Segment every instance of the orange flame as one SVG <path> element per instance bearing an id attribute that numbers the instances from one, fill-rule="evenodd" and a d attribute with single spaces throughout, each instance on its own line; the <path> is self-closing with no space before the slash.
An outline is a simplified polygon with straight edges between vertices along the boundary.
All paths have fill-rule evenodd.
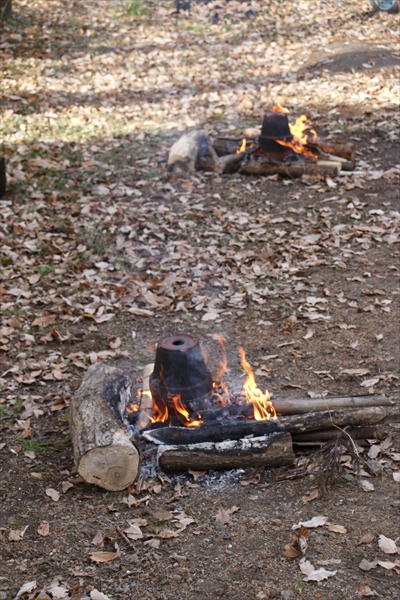
<path id="1" fill-rule="evenodd" d="M 246 151 L 247 143 L 247 142 L 246 138 L 243 138 L 242 143 L 240 149 L 236 150 L 236 153 L 241 153 L 245 151 Z"/>
<path id="2" fill-rule="evenodd" d="M 240 364 L 246 372 L 247 376 L 246 380 L 243 386 L 243 390 L 246 396 L 246 402 L 253 404 L 254 420 L 277 419 L 276 411 L 271 402 L 268 390 L 264 393 L 257 387 L 251 366 L 246 359 L 244 349 L 240 346 L 239 351 L 241 358 Z"/>
<path id="3" fill-rule="evenodd" d="M 190 421 L 190 417 L 189 413 L 182 403 L 180 394 L 176 395 L 171 397 L 175 412 L 178 417 L 182 422 L 183 426 L 198 426 L 202 424 L 202 419 Z M 183 417 L 183 420 L 180 418 Z M 200 415 L 197 416 L 200 417 Z"/>
<path id="4" fill-rule="evenodd" d="M 162 422 L 166 422 L 169 418 L 169 413 L 167 405 L 164 402 L 162 406 L 160 406 L 153 401 L 153 416 L 149 417 L 151 422 L 153 423 Z M 143 394 L 149 394 L 152 398 L 150 390 L 149 392 L 143 392 Z"/>
<path id="5" fill-rule="evenodd" d="M 310 142 L 314 143 L 317 138 L 317 133 L 313 130 L 309 128 L 309 121 L 306 115 L 301 115 L 292 126 L 289 122 L 289 128 L 293 138 L 291 141 L 286 142 L 282 140 L 276 140 L 280 145 L 292 148 L 297 153 L 316 158 L 316 155 L 306 147 L 307 143 Z M 281 112 L 289 114 L 289 110 L 281 105 L 282 98 L 278 98 L 277 103 L 272 109 L 273 112 Z M 312 137 L 310 138 L 310 133 Z"/>

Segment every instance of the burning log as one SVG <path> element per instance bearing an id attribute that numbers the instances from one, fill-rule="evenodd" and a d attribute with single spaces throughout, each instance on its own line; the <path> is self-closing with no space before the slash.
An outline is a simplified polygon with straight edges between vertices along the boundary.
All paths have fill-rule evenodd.
<path id="1" fill-rule="evenodd" d="M 341 410 L 325 411 L 300 415 L 293 415 L 279 418 L 279 425 L 284 429 L 292 434 L 329 429 L 333 426 L 343 428 L 347 426 L 365 426 L 396 422 L 400 422 L 400 404 L 396 404 L 392 406 L 376 406 Z"/>
<path id="2" fill-rule="evenodd" d="M 258 161 L 252 160 L 240 167 L 239 172 L 244 174 L 261 176 L 264 175 L 276 175 L 274 174 L 286 175 L 292 178 L 297 178 L 303 175 L 317 175 L 328 176 L 332 178 L 337 176 L 341 169 L 341 162 L 329 161 L 321 160 L 306 162 L 299 161 L 295 162 L 281 163 L 271 161 L 267 156 Z"/>
<path id="3" fill-rule="evenodd" d="M 140 451 L 135 442 L 130 439 L 121 417 L 126 405 L 130 401 L 132 382 L 126 373 L 116 368 L 98 362 L 92 365 L 86 373 L 81 385 L 70 404 L 70 430 L 74 453 L 74 461 L 79 474 L 87 481 L 111 491 L 123 490 L 133 483 L 140 472 L 141 458 Z"/>
<path id="4" fill-rule="evenodd" d="M 275 432 L 260 437 L 231 440 L 215 443 L 209 442 L 186 445 L 160 445 L 158 451 L 159 466 L 165 471 L 185 471 L 189 469 L 200 470 L 219 470 L 252 467 L 278 467 L 292 464 L 294 459 L 291 437 L 289 433 L 281 432 Z"/>

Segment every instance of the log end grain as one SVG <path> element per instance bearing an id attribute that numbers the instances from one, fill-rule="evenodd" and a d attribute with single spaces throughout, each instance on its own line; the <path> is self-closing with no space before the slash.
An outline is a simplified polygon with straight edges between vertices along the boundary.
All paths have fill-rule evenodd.
<path id="1" fill-rule="evenodd" d="M 140 455 L 137 449 L 127 438 L 124 432 L 115 432 L 113 440 L 111 445 L 102 447 L 96 447 L 89 450 L 80 458 L 78 469 L 79 474 L 89 483 L 98 485 L 110 491 L 120 491 L 130 486 L 135 480 L 140 469 Z"/>

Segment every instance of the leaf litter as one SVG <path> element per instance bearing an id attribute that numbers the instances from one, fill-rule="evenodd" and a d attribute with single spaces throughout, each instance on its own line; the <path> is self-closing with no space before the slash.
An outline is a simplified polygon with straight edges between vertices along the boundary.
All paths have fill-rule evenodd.
<path id="1" fill-rule="evenodd" d="M 375 251 L 397 252 L 399 215 L 381 201 L 399 181 L 398 166 L 385 164 L 371 147 L 390 145 L 396 136 L 397 73 L 388 69 L 330 70 L 330 62 L 319 64 L 319 74 L 305 67 L 310 56 L 337 41 L 397 45 L 396 17 L 382 13 L 368 17 L 348 2 L 308 5 L 301 3 L 229 3 L 225 7 L 193 2 L 191 16 L 171 18 L 171 5 L 143 2 L 144 14 L 128 17 L 120 7 L 113 15 L 109 5 L 81 5 L 69 13 L 57 6 L 48 18 L 48 7 L 40 1 L 34 9 L 20 1 L 17 10 L 30 17 L 32 38 L 19 34 L 20 25 L 6 25 L 0 41 L 7 64 L 3 82 L 5 118 L 1 124 L 11 192 L 1 201 L 2 235 L 1 307 L 4 317 L 0 330 L 2 402 L 13 408 L 18 392 L 33 414 L 11 419 L 6 432 L 29 440 L 38 424 L 63 414 L 83 370 L 98 360 L 123 360 L 137 352 L 153 318 L 177 319 L 174 326 L 187 325 L 224 328 L 232 320 L 254 319 L 282 344 L 279 357 L 273 344 L 254 345 L 254 356 L 273 356 L 273 389 L 285 383 L 321 396 L 333 390 L 331 381 L 352 393 L 394 389 L 397 384 L 390 345 L 390 323 L 395 321 L 396 301 L 391 282 L 397 267 L 374 270 Z M 285 94 L 292 111 L 307 112 L 323 131 L 364 138 L 355 172 L 335 180 L 304 179 L 284 189 L 282 181 L 223 179 L 199 173 L 182 181 L 164 171 L 166 153 L 178 130 L 207 122 L 212 129 L 239 132 L 246 120 L 258 124 L 265 107 L 271 106 L 277 93 Z M 136 498 L 130 493 L 120 511 L 154 507 L 152 497 Z M 114 325 L 128 314 L 136 337 L 132 338 Z M 68 37 L 74 13 L 85 16 L 85 28 L 73 27 L 74 36 Z M 363 337 L 371 316 L 377 323 L 369 341 Z M 330 346 L 326 356 L 310 347 L 321 344 L 321 337 Z M 316 367 L 315 361 L 328 363 L 333 350 L 341 359 Z M 48 510 L 66 507 L 61 496 Z M 289 207 L 281 189 L 294 195 Z M 60 484 L 39 473 L 47 486 Z M 72 483 L 66 500 L 80 491 Z M 184 518 L 170 520 L 178 532 Z M 286 345 L 285 336 L 293 334 L 295 346 Z M 123 167 L 109 158 L 121 154 Z M 184 497 L 177 490 L 170 506 Z M 386 457 L 377 445 L 375 459 Z M 271 32 L 270 39 L 259 38 L 262 31 Z M 363 354 L 374 343 L 373 356 Z M 89 336 L 103 340 L 89 345 Z M 253 480 L 259 489 L 264 477 Z M 299 364 L 313 367 L 308 374 Z M 143 544 L 161 542 L 152 537 Z M 203 486 L 188 493 L 203 493 Z"/>

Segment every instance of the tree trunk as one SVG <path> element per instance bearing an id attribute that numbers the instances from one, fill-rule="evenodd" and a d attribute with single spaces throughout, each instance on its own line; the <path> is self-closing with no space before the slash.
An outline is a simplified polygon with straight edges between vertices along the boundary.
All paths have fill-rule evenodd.
<path id="1" fill-rule="evenodd" d="M 120 415 L 130 397 L 132 383 L 130 379 L 123 371 L 102 363 L 95 363 L 87 371 L 79 389 L 71 401 L 70 408 L 71 417 L 70 422 L 71 439 L 73 444 L 75 464 L 79 473 L 87 482 L 95 484 L 108 490 L 115 491 L 127 488 L 134 482 L 140 471 L 141 460 L 140 451 L 136 445 L 128 436 L 127 431 Z"/>

